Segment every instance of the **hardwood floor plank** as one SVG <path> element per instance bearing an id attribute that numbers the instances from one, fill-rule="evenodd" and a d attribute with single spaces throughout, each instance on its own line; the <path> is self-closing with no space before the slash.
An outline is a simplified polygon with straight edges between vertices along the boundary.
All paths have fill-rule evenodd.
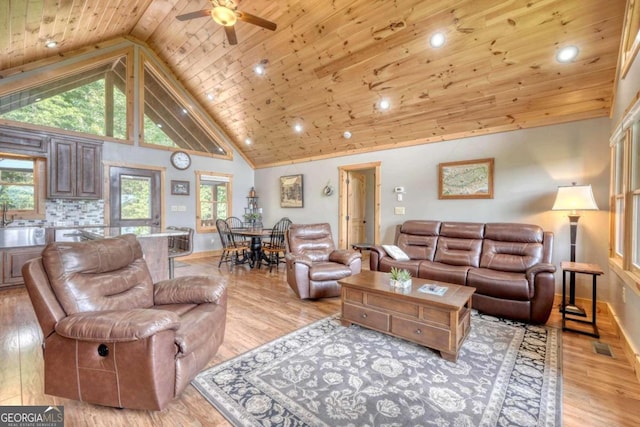
<path id="1" fill-rule="evenodd" d="M 194 387 L 190 386 L 164 410 L 159 412 L 114 409 L 45 395 L 43 391 L 43 373 L 40 331 L 25 288 L 0 290 L 0 405 L 65 405 L 65 426 L 84 426 L 111 427 L 124 425 L 133 427 L 182 426 L 223 426 L 229 424 L 199 393 Z M 339 312 L 340 298 L 332 298 L 310 301 L 301 301 L 286 283 L 285 268 L 269 273 L 268 269 L 252 270 L 240 265 L 230 272 L 227 267 L 217 268 L 217 258 L 190 259 L 186 265 L 175 269 L 176 276 L 195 274 L 210 275 L 227 284 L 229 299 L 225 341 L 208 366 L 225 361 L 311 323 Z M 604 309 L 598 313 L 598 325 L 602 336 L 600 341 L 609 344 L 614 354 L 613 358 L 594 353 L 592 342 L 597 339 L 570 332 L 563 333 L 563 425 L 567 427 L 579 426 L 628 427 L 640 425 L 640 386 L 626 357 L 611 319 Z M 561 327 L 561 314 L 555 309 L 547 325 Z"/>

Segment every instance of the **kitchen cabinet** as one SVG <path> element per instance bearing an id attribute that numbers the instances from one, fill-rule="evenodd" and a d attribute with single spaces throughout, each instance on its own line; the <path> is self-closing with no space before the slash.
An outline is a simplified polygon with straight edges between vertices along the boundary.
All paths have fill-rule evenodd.
<path id="1" fill-rule="evenodd" d="M 51 137 L 49 153 L 49 163 L 48 198 L 79 199 L 100 199 L 102 195 L 102 142 L 77 138 L 63 137 Z"/>
<path id="2" fill-rule="evenodd" d="M 25 283 L 22 274 L 22 267 L 28 260 L 40 257 L 45 246 L 32 246 L 30 247 L 6 249 L 0 251 L 2 255 L 2 269 L 3 273 L 2 278 L 2 283 L 0 283 L 0 288 L 19 285 Z"/>

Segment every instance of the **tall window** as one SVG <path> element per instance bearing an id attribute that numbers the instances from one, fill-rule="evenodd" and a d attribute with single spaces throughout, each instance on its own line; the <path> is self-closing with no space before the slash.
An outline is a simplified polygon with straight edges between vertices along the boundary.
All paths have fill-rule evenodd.
<path id="1" fill-rule="evenodd" d="M 635 122 L 630 133 L 631 137 L 630 146 L 630 165 L 629 163 L 630 178 L 631 218 L 631 232 L 632 264 L 635 271 L 640 271 L 640 120 Z"/>
<path id="2" fill-rule="evenodd" d="M 611 187 L 612 201 L 611 205 L 612 211 L 613 249 L 612 256 L 620 260 L 622 268 L 635 274 L 640 274 L 640 101 L 638 101 L 623 120 L 612 138 L 612 178 Z"/>
<path id="3" fill-rule="evenodd" d="M 0 118 L 29 124 L 52 127 L 94 135 L 110 137 L 127 140 L 126 63 L 126 55 L 105 63 L 97 64 L 90 68 L 81 70 L 71 75 L 63 75 L 53 80 L 46 80 L 35 86 L 4 95 L 0 97 Z"/>
<path id="4" fill-rule="evenodd" d="M 144 94 L 143 145 L 157 145 L 184 149 L 194 151 L 207 152 L 218 155 L 227 155 L 225 151 L 215 138 L 200 123 L 195 114 L 195 110 L 188 105 L 177 93 L 172 90 L 160 71 L 151 66 L 151 64 L 145 61 L 143 78 L 144 84 Z"/>
<path id="5" fill-rule="evenodd" d="M 217 219 L 226 219 L 229 215 L 231 211 L 231 175 L 213 173 L 196 171 L 197 206 L 196 227 L 198 232 L 216 231 L 215 224 Z"/>

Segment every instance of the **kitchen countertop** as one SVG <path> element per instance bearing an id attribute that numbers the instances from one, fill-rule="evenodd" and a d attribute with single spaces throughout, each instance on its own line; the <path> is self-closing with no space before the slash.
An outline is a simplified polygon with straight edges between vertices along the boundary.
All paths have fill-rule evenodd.
<path id="1" fill-rule="evenodd" d="M 187 232 L 179 230 L 168 230 L 157 227 L 140 226 L 132 227 L 115 227 L 97 226 L 71 226 L 41 227 L 10 227 L 0 228 L 0 249 L 42 246 L 47 245 L 47 229 L 68 230 L 78 234 L 88 240 L 107 238 L 130 233 L 135 234 L 138 238 L 142 238 L 185 235 Z M 50 236 L 50 241 L 54 237 Z"/>
<path id="2" fill-rule="evenodd" d="M 159 237 L 178 236 L 187 234 L 187 231 L 175 230 L 167 230 L 159 227 L 139 226 L 135 226 L 133 227 L 107 227 L 85 228 L 79 230 L 82 234 L 84 236 L 89 239 L 98 239 L 112 237 L 130 233 L 135 234 L 138 238 L 153 237 Z"/>

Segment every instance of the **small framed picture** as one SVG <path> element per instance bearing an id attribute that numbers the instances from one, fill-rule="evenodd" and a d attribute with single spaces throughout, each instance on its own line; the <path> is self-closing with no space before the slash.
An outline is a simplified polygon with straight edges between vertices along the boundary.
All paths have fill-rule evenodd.
<path id="1" fill-rule="evenodd" d="M 171 194 L 174 195 L 187 195 L 187 197 L 190 193 L 190 182 L 188 181 L 171 180 Z"/>

